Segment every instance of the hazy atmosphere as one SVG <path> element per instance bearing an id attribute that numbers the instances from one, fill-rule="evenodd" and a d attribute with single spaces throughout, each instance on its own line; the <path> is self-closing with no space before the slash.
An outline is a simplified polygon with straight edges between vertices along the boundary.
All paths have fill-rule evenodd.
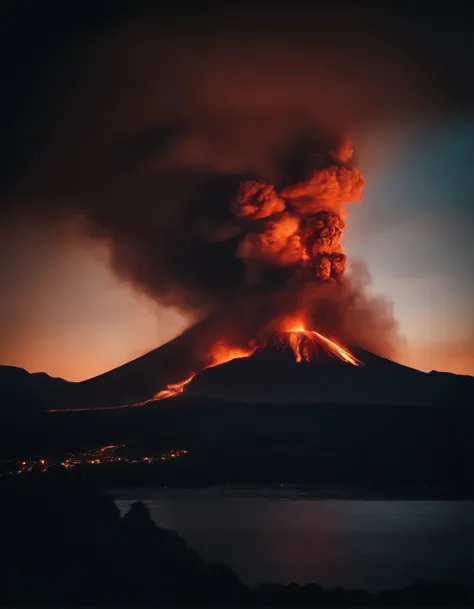
<path id="1" fill-rule="evenodd" d="M 40 50 L 47 62 L 35 59 L 24 48 L 19 52 L 22 82 L 7 95 L 4 115 L 10 117 L 7 134 L 14 142 L 4 167 L 0 283 L 0 362 L 73 380 L 85 379 L 132 359 L 177 335 L 215 301 L 219 281 L 232 282 L 224 264 L 207 276 L 201 274 L 207 253 L 200 259 L 185 236 L 196 219 L 167 212 L 180 209 L 197 180 L 196 170 L 226 177 L 253 170 L 273 176 L 275 152 L 318 124 L 350 134 L 366 184 L 364 205 L 351 206 L 343 242 L 351 264 L 362 262 L 373 280 L 369 290 L 391 302 L 402 340 L 394 360 L 424 370 L 434 369 L 466 374 L 474 374 L 474 291 L 471 272 L 474 264 L 472 184 L 474 125 L 460 75 L 444 75 L 443 64 L 463 41 L 448 20 L 442 37 L 413 25 L 407 30 L 404 51 L 393 46 L 397 29 L 384 23 L 376 35 L 364 36 L 370 25 L 355 14 L 323 14 L 327 27 L 316 36 L 302 18 L 297 34 L 287 30 L 284 11 L 268 21 L 264 9 L 254 12 L 249 33 L 238 37 L 236 22 L 226 15 L 215 14 L 216 22 L 189 30 L 187 22 L 174 22 L 171 10 L 169 32 L 153 11 L 137 12 L 136 17 L 123 24 L 120 18 L 86 37 L 72 37 L 67 51 L 52 59 L 47 48 Z M 211 46 L 228 36 L 225 54 L 213 55 Z M 341 39 L 335 51 L 333 33 Z M 173 56 L 174 74 L 166 61 Z M 61 41 L 66 31 L 52 33 Z M 350 70 L 344 65 L 350 52 Z"/>

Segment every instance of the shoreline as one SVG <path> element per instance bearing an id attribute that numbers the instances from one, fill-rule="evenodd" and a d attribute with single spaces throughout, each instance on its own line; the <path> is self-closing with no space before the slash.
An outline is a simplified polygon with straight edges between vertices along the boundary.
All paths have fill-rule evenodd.
<path id="1" fill-rule="evenodd" d="M 393 491 L 349 491 L 341 489 L 318 489 L 300 485 L 282 485 L 277 487 L 269 485 L 237 485 L 167 486 L 163 485 L 145 486 L 122 485 L 113 487 L 103 486 L 103 491 L 116 500 L 125 500 L 142 495 L 150 494 L 162 499 L 184 500 L 202 493 L 203 498 L 216 500 L 233 499 L 301 500 L 314 501 L 467 501 L 474 501 L 474 497 L 467 494 L 463 495 L 432 493 L 401 492 Z"/>

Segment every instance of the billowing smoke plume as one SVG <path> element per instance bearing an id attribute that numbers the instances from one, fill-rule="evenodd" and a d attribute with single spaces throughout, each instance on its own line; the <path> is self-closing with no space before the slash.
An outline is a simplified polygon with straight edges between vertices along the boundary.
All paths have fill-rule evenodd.
<path id="1" fill-rule="evenodd" d="M 174 305 L 195 318 L 211 313 L 220 329 L 237 343 L 248 341 L 279 316 L 303 312 L 315 327 L 345 341 L 385 352 L 395 326 L 389 307 L 368 298 L 366 286 L 347 273 L 342 240 L 348 203 L 361 201 L 364 181 L 353 161 L 352 141 L 342 135 L 354 132 L 356 149 L 370 127 L 403 117 L 420 107 L 431 93 L 424 79 L 428 72 L 394 51 L 396 46 L 384 29 L 370 26 L 358 8 L 339 10 L 305 2 L 293 15 L 263 9 L 206 17 L 197 25 L 155 13 L 87 40 L 69 53 L 42 89 L 43 96 L 26 124 L 35 128 L 23 134 L 28 148 L 29 168 L 8 195 L 9 212 L 22 218 L 38 212 L 43 221 L 78 218 L 85 244 L 96 241 L 107 244 L 110 266 L 119 278 L 163 305 Z"/>
<path id="2" fill-rule="evenodd" d="M 248 281 L 257 282 L 267 269 L 288 268 L 292 271 L 291 278 L 299 283 L 310 281 L 326 282 L 331 281 L 341 282 L 346 268 L 346 255 L 342 252 L 341 239 L 345 224 L 343 218 L 346 214 L 345 204 L 362 200 L 364 180 L 359 171 L 348 164 L 352 156 L 352 147 L 349 138 L 345 138 L 338 149 L 328 152 L 326 162 L 330 163 L 327 167 L 317 168 L 301 181 L 285 187 L 278 193 L 272 185 L 251 181 L 242 184 L 233 209 L 236 216 L 247 220 L 248 233 L 238 246 L 237 256 L 246 264 Z"/>

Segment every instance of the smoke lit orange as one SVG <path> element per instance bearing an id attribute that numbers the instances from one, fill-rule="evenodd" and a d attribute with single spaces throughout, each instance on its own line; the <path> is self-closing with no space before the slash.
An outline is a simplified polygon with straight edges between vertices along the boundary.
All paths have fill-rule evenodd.
<path id="1" fill-rule="evenodd" d="M 350 351 L 315 330 L 307 330 L 302 320 L 312 318 L 322 320 L 304 299 L 309 292 L 306 288 L 314 289 L 324 285 L 343 286 L 347 258 L 342 248 L 342 237 L 347 213 L 346 204 L 363 200 L 364 178 L 351 162 L 353 151 L 351 140 L 344 138 L 339 145 L 327 151 L 312 170 L 295 175 L 291 183 L 285 183 L 283 189 L 263 181 L 248 180 L 242 183 L 229 207 L 242 237 L 234 254 L 244 265 L 246 283 L 259 285 L 259 294 L 267 283 L 271 294 L 275 280 L 280 280 L 282 288 L 291 294 L 292 310 L 296 316 L 291 321 L 288 317 L 276 337 L 279 341 L 290 346 L 298 362 L 310 362 L 316 349 L 321 348 L 346 363 L 356 366 L 361 364 Z M 224 332 L 214 345 L 198 351 L 200 356 L 199 363 L 190 364 L 183 374 L 189 374 L 183 380 L 169 384 L 146 401 L 111 408 L 135 407 L 181 395 L 199 371 L 223 364 L 237 358 L 250 357 L 259 346 L 246 341 L 256 332 L 274 323 L 266 308 L 263 314 L 250 302 L 249 307 L 255 318 L 251 331 L 240 330 L 240 334 L 233 329 L 233 336 L 238 336 L 237 340 L 226 342 L 229 335 Z M 238 330 L 240 322 L 236 313 L 234 320 Z M 282 291 L 275 291 L 275 300 Z M 282 306 L 271 310 L 283 310 Z"/>
<path id="2" fill-rule="evenodd" d="M 224 341 L 218 341 L 213 347 L 210 354 L 211 362 L 204 368 L 209 368 L 214 367 L 235 359 L 249 357 L 255 352 L 257 346 L 243 348 L 245 347 L 231 347 Z"/>

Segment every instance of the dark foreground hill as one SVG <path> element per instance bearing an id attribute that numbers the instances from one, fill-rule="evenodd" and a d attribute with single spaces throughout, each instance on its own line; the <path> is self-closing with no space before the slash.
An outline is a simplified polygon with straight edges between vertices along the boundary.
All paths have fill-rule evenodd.
<path id="1" fill-rule="evenodd" d="M 112 500 L 83 482 L 65 477 L 50 476 L 39 481 L 27 479 L 10 479 L 2 484 L 2 501 L 0 507 L 0 534 L 2 541 L 2 582 L 0 590 L 0 606 L 86 607 L 91 606 L 353 606 L 469 606 L 472 600 L 472 589 L 458 585 L 433 585 L 421 583 L 399 590 L 371 594 L 361 590 L 326 590 L 312 582 L 305 586 L 268 584 L 252 589 L 244 586 L 230 569 L 224 566 L 207 564 L 177 533 L 156 527 L 143 503 L 135 503 L 123 518 Z"/>

